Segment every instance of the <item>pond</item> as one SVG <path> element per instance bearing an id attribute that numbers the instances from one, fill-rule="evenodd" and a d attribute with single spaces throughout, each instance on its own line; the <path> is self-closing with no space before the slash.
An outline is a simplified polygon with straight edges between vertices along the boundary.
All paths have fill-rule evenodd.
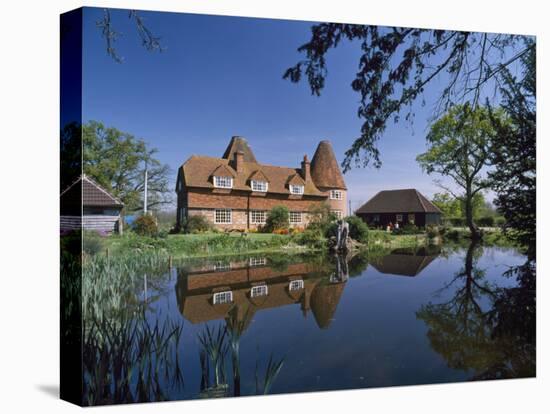
<path id="1" fill-rule="evenodd" d="M 525 257 L 511 249 L 471 246 L 425 247 L 349 257 L 297 256 L 275 255 L 195 260 L 134 275 L 132 287 L 116 300 L 117 311 L 88 312 L 85 334 L 85 403 L 97 404 L 316 391 L 440 383 L 484 379 L 531 377 L 535 375 L 535 295 L 532 283 L 509 273 L 525 262 Z"/>

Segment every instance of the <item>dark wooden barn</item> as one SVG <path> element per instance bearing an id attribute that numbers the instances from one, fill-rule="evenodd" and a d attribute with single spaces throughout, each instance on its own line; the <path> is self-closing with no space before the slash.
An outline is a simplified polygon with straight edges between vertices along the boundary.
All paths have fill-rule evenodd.
<path id="1" fill-rule="evenodd" d="M 384 228 L 390 223 L 394 224 L 399 223 L 400 227 L 409 224 L 413 224 L 418 227 L 425 227 L 426 225 L 439 224 L 441 220 L 441 210 L 415 189 L 404 189 L 400 190 L 385 190 L 378 193 L 354 213 L 371 226 Z"/>
<path id="2" fill-rule="evenodd" d="M 60 194 L 61 208 L 60 227 L 62 232 L 80 229 L 87 230 L 91 230 L 103 233 L 122 233 L 122 219 L 121 212 L 124 206 L 122 202 L 86 175 L 83 175 Z"/>

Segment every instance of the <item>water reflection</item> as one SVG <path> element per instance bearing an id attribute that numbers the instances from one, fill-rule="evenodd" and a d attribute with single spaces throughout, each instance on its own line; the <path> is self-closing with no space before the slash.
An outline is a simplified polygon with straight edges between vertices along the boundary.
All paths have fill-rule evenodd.
<path id="1" fill-rule="evenodd" d="M 419 275 L 429 264 L 439 256 L 441 249 L 437 246 L 423 246 L 419 248 L 410 248 L 394 249 L 391 253 L 378 258 L 372 261 L 372 266 L 381 273 L 385 274 L 415 277 Z"/>
<path id="2" fill-rule="evenodd" d="M 535 375 L 535 289 L 534 266 L 528 263 L 518 267 L 525 258 L 511 250 L 485 249 L 479 244 L 462 247 L 402 249 L 351 256 L 294 256 L 274 255 L 188 261 L 170 269 L 167 257 L 152 258 L 137 256 L 131 262 L 99 259 L 87 264 L 83 277 L 83 342 L 85 403 L 92 405 L 110 403 L 220 397 L 274 393 L 344 389 L 496 378 L 525 377 Z M 504 278 L 505 265 L 514 265 Z"/>
<path id="3" fill-rule="evenodd" d="M 308 261 L 286 264 L 282 267 L 275 261 L 259 258 L 225 262 L 221 271 L 218 264 L 207 263 L 179 270 L 176 288 L 176 295 L 181 314 L 193 324 L 225 319 L 231 315 L 235 323 L 243 324 L 243 332 L 257 311 L 298 304 L 304 317 L 311 311 L 320 329 L 325 329 L 329 327 L 349 277 L 348 270 L 348 258 L 341 256 L 334 256 L 333 260 Z"/>
<path id="4" fill-rule="evenodd" d="M 430 303 L 423 305 L 417 313 L 417 318 L 425 322 L 428 328 L 427 336 L 433 349 L 445 358 L 450 368 L 465 371 L 470 379 L 488 379 L 530 377 L 535 375 L 535 364 L 534 283 L 520 284 L 512 288 L 503 288 L 490 283 L 486 278 L 486 270 L 477 264 L 484 250 L 478 243 L 471 243 L 467 249 L 463 266 L 440 293 L 451 292 L 450 299 L 440 303 Z M 522 298 L 516 301 L 510 300 L 511 296 Z M 533 323 L 524 323 L 531 319 Z"/>

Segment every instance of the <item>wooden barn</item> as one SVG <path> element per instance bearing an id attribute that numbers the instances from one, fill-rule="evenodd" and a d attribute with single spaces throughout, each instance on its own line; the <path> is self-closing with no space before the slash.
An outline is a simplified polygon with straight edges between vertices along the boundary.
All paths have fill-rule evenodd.
<path id="1" fill-rule="evenodd" d="M 394 224 L 399 223 L 400 227 L 407 224 L 412 224 L 418 227 L 422 227 L 433 224 L 440 224 L 441 220 L 441 210 L 415 189 L 401 189 L 399 190 L 385 190 L 378 193 L 356 211 L 355 214 L 364 220 L 370 226 L 385 228 L 390 223 Z"/>
<path id="2" fill-rule="evenodd" d="M 122 217 L 121 212 L 124 206 L 120 200 L 112 195 L 89 177 L 83 175 L 60 194 L 61 211 L 60 227 L 62 232 L 80 229 L 95 231 L 108 234 L 115 233 L 122 234 Z"/>

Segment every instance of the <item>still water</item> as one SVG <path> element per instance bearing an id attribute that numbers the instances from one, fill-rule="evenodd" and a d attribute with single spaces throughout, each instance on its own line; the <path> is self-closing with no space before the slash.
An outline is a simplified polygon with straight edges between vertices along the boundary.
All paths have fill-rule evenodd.
<path id="1" fill-rule="evenodd" d="M 462 247 L 403 249 L 376 255 L 347 257 L 258 256 L 184 262 L 173 267 L 160 278 L 150 280 L 143 274 L 143 284 L 135 291 L 146 325 L 156 332 L 157 347 L 131 345 L 139 357 L 133 360 L 124 392 L 113 390 L 118 384 L 101 384 L 111 389 L 101 398 L 94 397 L 90 403 L 112 403 L 136 401 L 284 393 L 439 383 L 483 379 L 528 377 L 535 375 L 535 343 L 534 324 L 526 322 L 534 318 L 534 292 L 519 284 L 514 276 L 503 276 L 506 271 L 525 262 L 525 258 L 514 250 L 466 245 Z M 88 380 L 97 374 L 87 372 Z"/>

